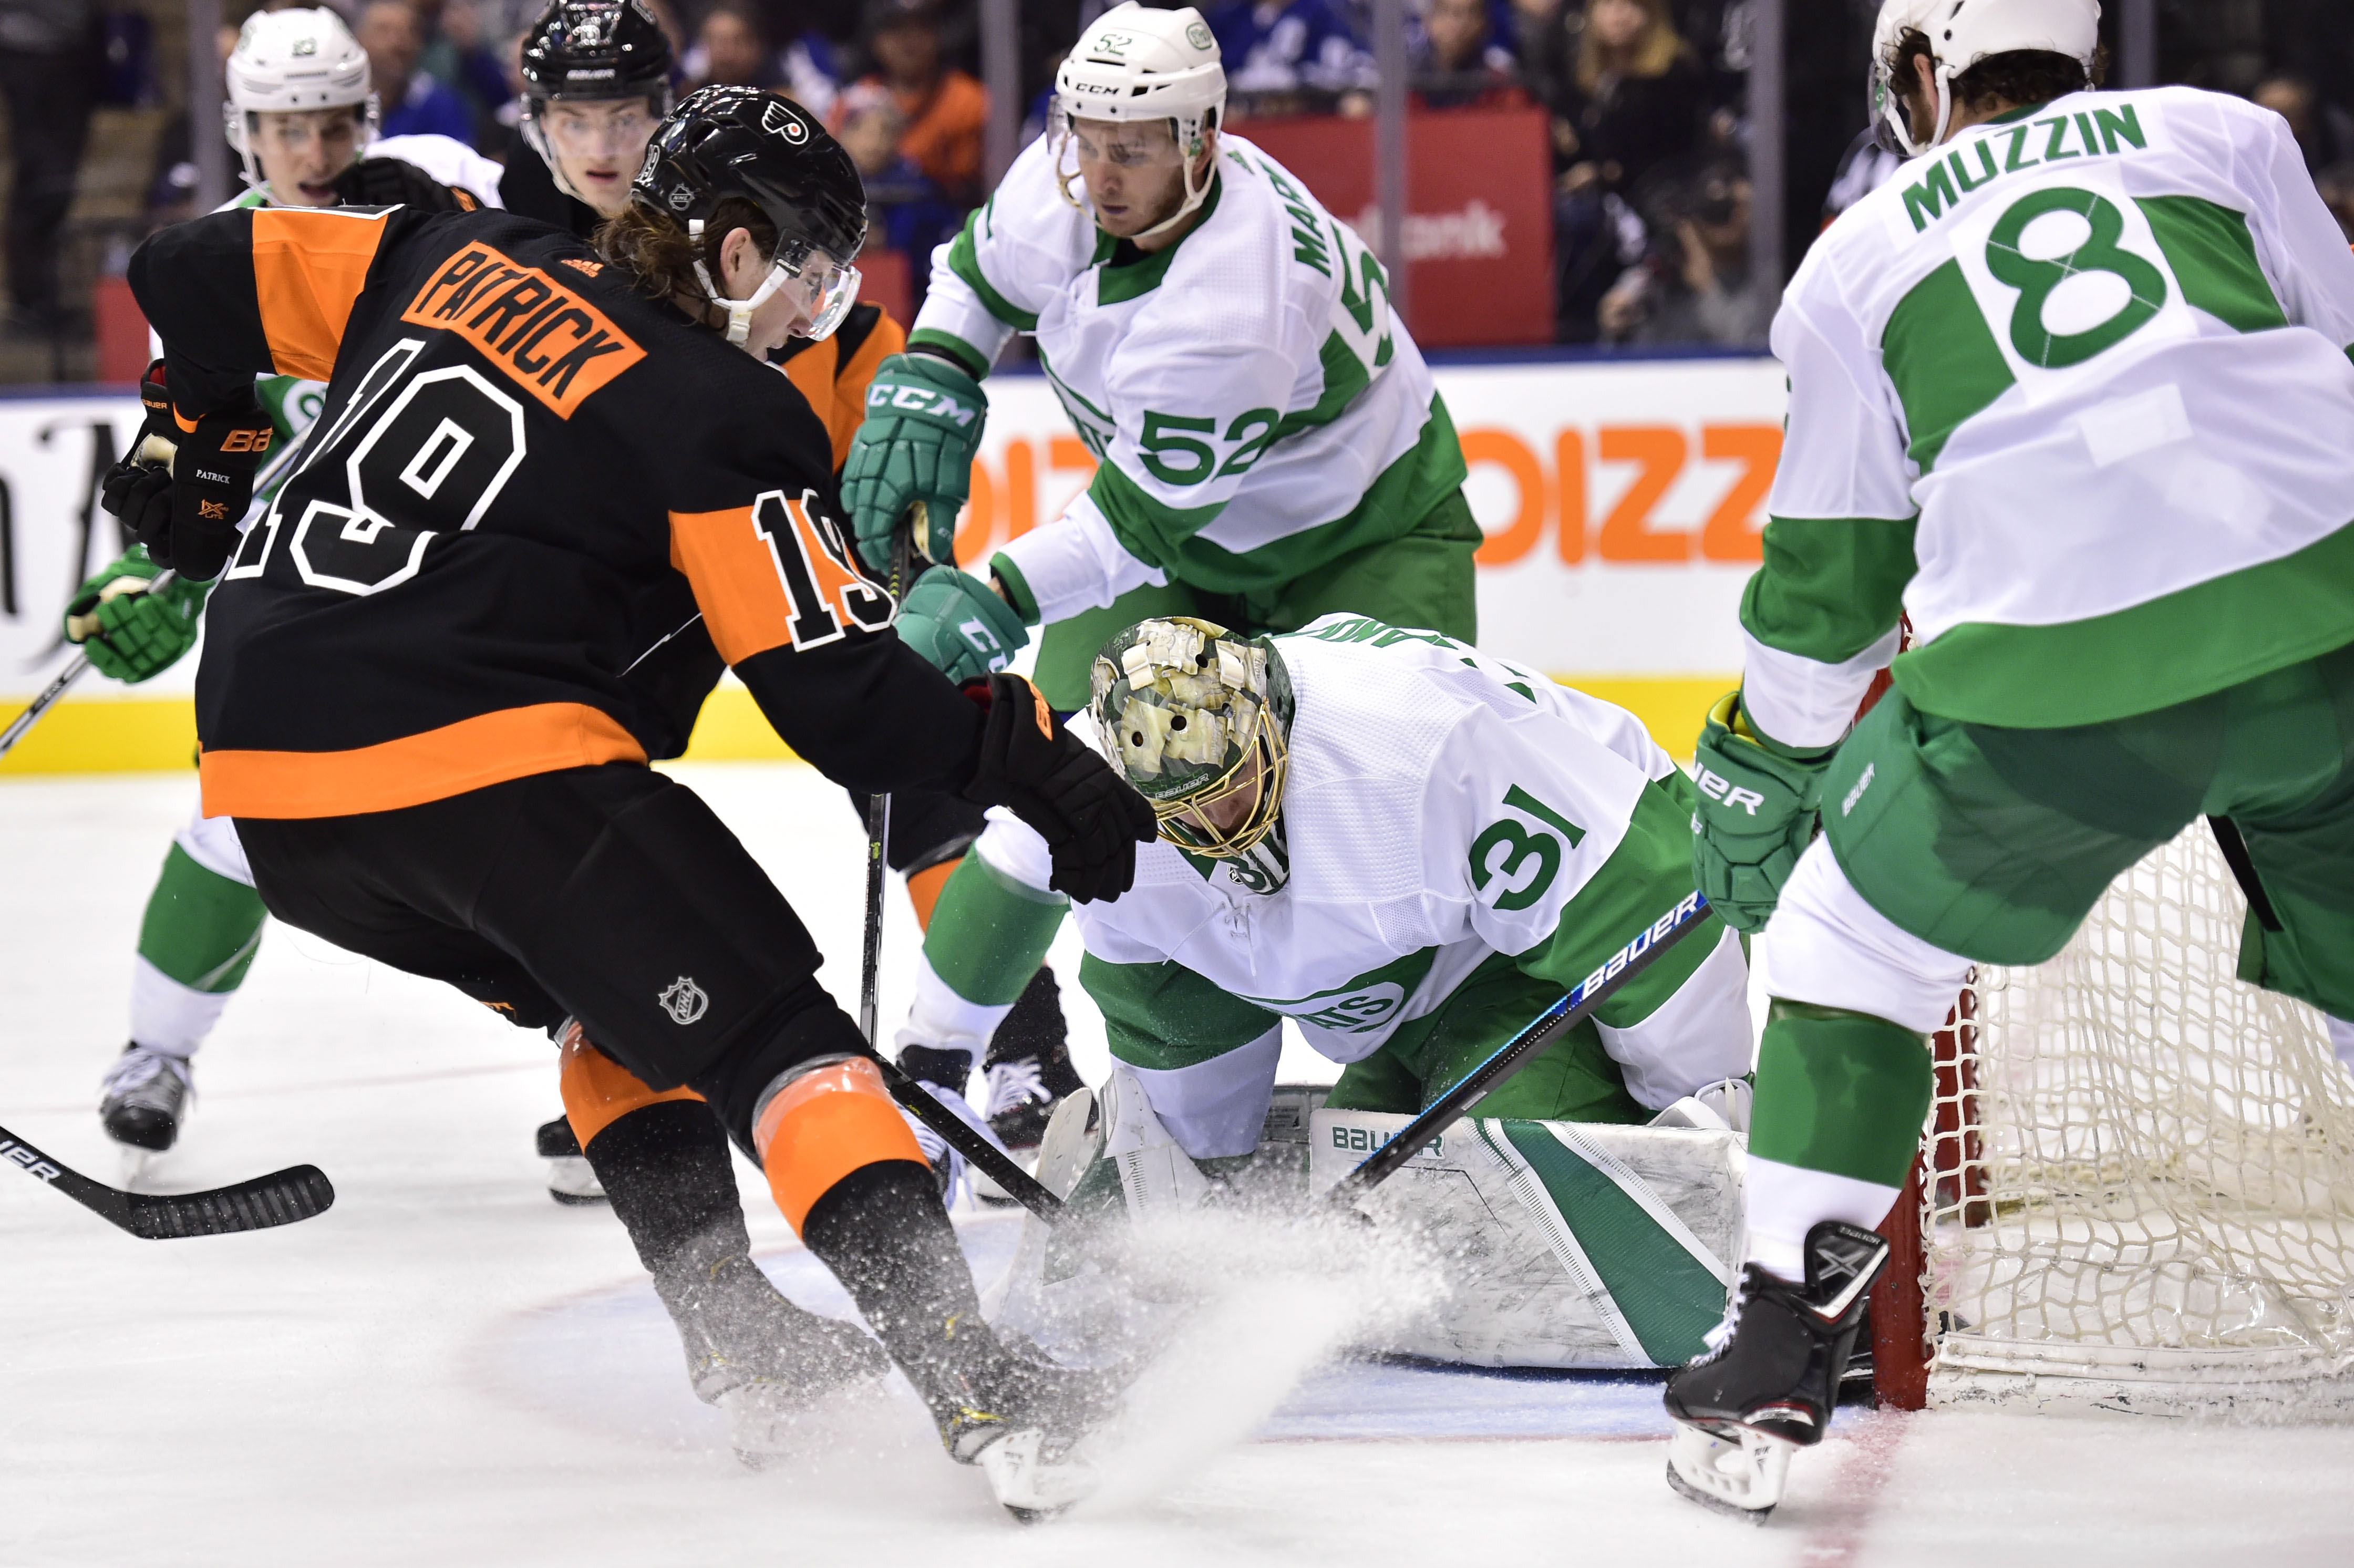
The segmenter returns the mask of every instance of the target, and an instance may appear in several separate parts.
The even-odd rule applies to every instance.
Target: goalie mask
[[[1287,670],[1268,638],[1242,639],[1206,620],[1174,617],[1139,621],[1108,642],[1093,664],[1091,714],[1131,783],[1153,805],[1161,840],[1213,859],[1245,856],[1275,829],[1280,813],[1294,700]]]

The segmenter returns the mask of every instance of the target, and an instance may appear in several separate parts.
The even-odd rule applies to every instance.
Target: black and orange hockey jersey
[[[665,726],[625,676],[695,614],[790,746],[835,779],[858,789],[958,788],[971,776],[980,712],[893,634],[888,598],[861,575],[839,519],[829,433],[785,378],[664,303],[645,300],[573,237],[505,214],[263,208],[227,211],[158,232],[133,258],[133,290],[162,338],[179,411],[197,416],[272,371],[330,380],[329,398],[298,467],[247,536],[211,599],[196,698],[206,812],[264,818],[343,815],[408,806],[540,771],[646,758]]]

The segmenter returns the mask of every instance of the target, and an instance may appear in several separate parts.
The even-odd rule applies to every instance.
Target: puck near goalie
[[[1198,10],[1122,4],[1091,21],[1057,71],[1050,131],[1016,159],[989,201],[934,259],[930,288],[903,353],[879,368],[842,484],[865,561],[883,569],[898,523],[921,500],[932,525],[917,547],[945,564],[987,414],[982,379],[1016,334],[1029,337],[1076,432],[1098,463],[1089,485],[1055,517],[1008,542],[979,576],[937,567],[915,587],[900,635],[960,680],[1001,665],[1037,631],[1036,685],[1058,713],[1087,704],[1089,663],[1108,638],[1147,616],[1197,615],[1245,633],[1295,630],[1321,615],[1345,610],[1470,641],[1477,636],[1474,556],[1482,537],[1461,491],[1466,469],[1450,415],[1412,337],[1389,312],[1386,276],[1360,239],[1271,157],[1221,125],[1227,85],[1216,42]],[[929,931],[1024,922],[1031,913],[963,866],[942,886]],[[935,1040],[908,1069],[954,1100],[991,1040]],[[1044,943],[1024,961],[957,981],[1012,1002],[1037,971]]]
[[[1345,1066],[1320,1119],[1420,1111],[1691,894],[1693,785],[1629,713],[1441,635],[1335,614],[1290,634],[1244,638],[1194,618],[1151,618],[1119,633],[1094,660],[1087,719],[1073,721],[1154,805],[1159,840],[1140,853],[1132,889],[1072,911],[1086,948],[1080,980],[1104,1015],[1114,1066],[1100,1097],[1094,1156],[1069,1188],[1068,1217],[1031,1265],[1059,1278],[1093,1223],[1200,1203],[1240,1175],[1262,1138],[1287,1018],[1311,1048]],[[1725,1308],[1737,1207],[1730,1132],[1744,1127],[1753,1039],[1743,938],[1712,921],[1665,954],[1482,1101],[1469,1143],[1497,1138],[1486,1167],[1453,1162],[1503,1211],[1522,1206],[1500,1190],[1518,1177],[1552,1195],[1553,1211],[1490,1241],[1522,1254],[1522,1281],[1544,1298],[1512,1326],[1459,1316],[1420,1349],[1455,1360],[1615,1366],[1674,1364],[1698,1353]],[[1633,1217],[1614,1235],[1586,1225],[1553,1179],[1573,1157],[1543,1124],[1597,1124],[1596,1136],[1662,1118],[1724,1136],[1658,1139],[1661,1159],[1686,1150],[1715,1201],[1693,1225],[1671,1217],[1638,1177],[1606,1206]],[[977,932],[949,963],[924,973],[904,1040],[984,1036],[1001,1010],[943,977],[988,969],[993,950]],[[1048,919],[1062,917],[1043,839],[999,810],[968,863]],[[1540,1256],[1564,1225],[1605,1287],[1597,1303]],[[1087,1110],[1075,1094],[1048,1132],[1041,1164],[1061,1177]],[[1617,1306],[1606,1299],[1630,1267],[1648,1277]],[[1586,1168],[1624,1172],[1626,1162],[1603,1155]],[[1715,1231],[1713,1244],[1687,1249],[1693,1229]]]
[[[1772,1001],[1756,1071],[1744,1276],[1734,1330],[1716,1354],[1670,1378],[1671,1482],[1687,1495],[1760,1517],[1778,1500],[1793,1449],[1821,1440],[1870,1283],[1888,1257],[1882,1224],[1914,1160],[1933,1086],[1925,1034],[1944,1023],[1973,962],[2030,966],[2054,957],[2115,876],[2206,815],[2250,900],[2240,975],[2320,1009],[2342,1055],[2353,1057],[2354,792],[2354,262],[2281,118],[2233,97],[2179,88],[2100,92],[2094,0],[1888,0],[1875,30],[1872,115],[1887,144],[1913,160],[1826,231],[1787,289],[1771,340],[1790,377],[1789,421],[1759,569],[1742,603],[1748,653],[1743,687],[1715,708],[1698,751],[1703,784],[1699,886],[1729,922],[1766,931],[1760,964]],[[1894,687],[1858,723],[1859,701],[1884,666]]]

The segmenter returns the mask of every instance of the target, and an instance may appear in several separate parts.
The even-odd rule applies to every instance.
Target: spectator
[[[1409,41],[1409,60],[1415,83],[1414,108],[1426,110],[1524,108],[1530,100],[1521,85],[1513,53],[1492,41],[1490,15],[1486,0],[1428,0],[1418,27]]]
[[[498,111],[513,99],[506,73],[496,53],[484,45],[484,25],[479,0],[411,0],[425,41],[417,69],[454,89],[466,102],[474,124],[473,143],[482,148],[495,139]]]
[[[410,134],[441,134],[472,147],[474,137],[473,119],[463,99],[452,89],[419,68],[426,40],[419,15],[408,0],[373,0],[362,9],[355,35],[367,55],[381,109],[380,133],[386,137]]]
[[[72,201],[93,111],[100,66],[98,16],[90,0],[0,0],[0,90],[7,96],[13,169],[5,249],[12,302],[11,330],[46,338],[64,331],[73,315],[61,298],[58,273],[59,238]]]
[[[2354,162],[2334,164],[2316,175],[2317,189],[2350,243],[2354,243]]]
[[[1670,19],[1666,0],[1585,0],[1575,69],[1553,106],[1556,160],[1566,165],[1558,179],[1555,211],[1557,337],[1565,342],[1591,342],[1598,332],[1595,311],[1622,269],[1642,254],[1642,224],[1624,197],[1649,172],[1666,160],[1690,153],[1699,142],[1707,108],[1705,79]]]
[[[886,88],[905,122],[899,150],[950,199],[970,206],[981,199],[982,142],[989,109],[988,92],[972,76],[943,65],[939,20],[932,0],[877,0],[868,13],[868,47],[875,70],[862,80]]]
[[[763,21],[747,5],[723,2],[706,14],[697,30],[695,43],[684,62],[688,76],[695,86],[717,84],[769,88],[779,85],[776,58],[767,44]]]
[[[2253,101],[2280,114],[2285,120],[2301,150],[2308,172],[2314,172],[2354,158],[2354,116],[2337,105],[2321,101],[2312,82],[2300,76],[2280,72],[2258,83],[2251,95]]]
[[[1373,54],[1352,23],[1345,0],[1232,0],[1209,9],[1206,18],[1218,42],[1231,93],[1252,113],[1296,112],[1308,107],[1310,97],[1327,101],[1341,95],[1343,111],[1365,111],[1375,79]]]
[[[1522,82],[1528,92],[1550,109],[1560,101],[1574,71],[1576,53],[1576,35],[1568,24],[1574,21],[1582,32],[1583,14],[1566,7],[1564,0],[1511,0],[1510,37]]]
[[[1688,169],[1668,164],[1654,172],[1647,217],[1657,241],[1642,263],[1628,270],[1598,304],[1600,334],[1608,341],[1651,344],[1697,344],[1730,347],[1764,347],[1779,298],[1751,269],[1752,185],[1741,160],[1718,154]]]
[[[865,186],[870,216],[870,245],[907,255],[914,304],[919,306],[927,288],[931,255],[938,246],[951,238],[963,222],[964,209],[949,202],[942,192],[900,148],[907,122],[889,90],[876,83],[859,83],[842,94],[836,136],[856,164]]]

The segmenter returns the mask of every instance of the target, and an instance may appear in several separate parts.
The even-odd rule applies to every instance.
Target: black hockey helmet
[[[669,111],[673,55],[667,37],[643,0],[555,0],[535,22],[524,40],[519,65],[526,99],[536,103],[555,100],[608,100],[642,96],[651,99],[657,117]]]
[[[830,289],[809,337],[823,338],[854,299],[857,274],[851,263],[866,238],[867,213],[863,180],[847,153],[808,111],[779,93],[746,86],[714,84],[690,93],[655,131],[632,186],[632,201],[684,225],[696,236],[726,197],[742,197],[758,207],[779,232],[776,267],[798,273],[814,251],[822,251],[847,281],[847,292]],[[705,289],[719,304],[718,294],[705,279]]]

